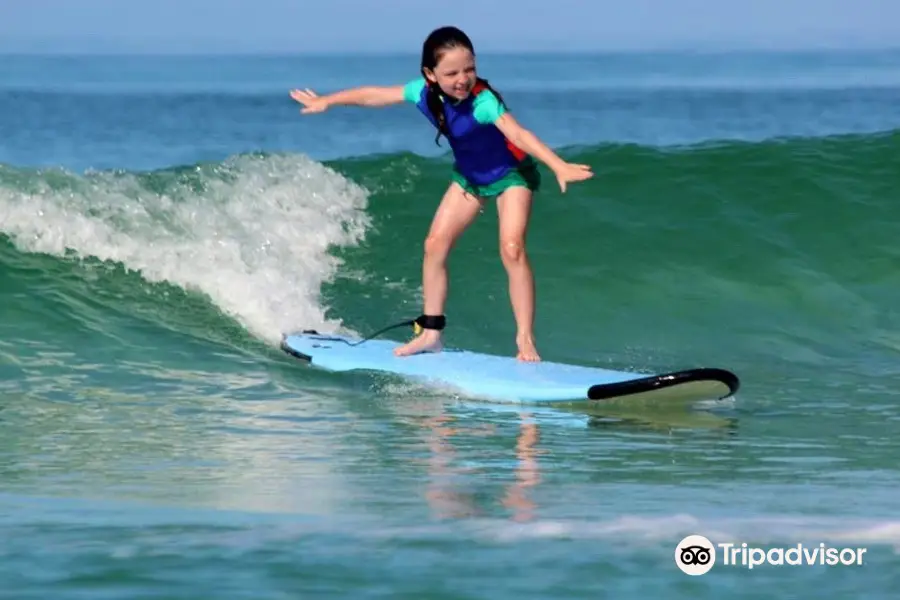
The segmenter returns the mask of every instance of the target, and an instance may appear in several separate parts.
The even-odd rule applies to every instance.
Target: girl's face
[[[446,95],[460,100],[466,98],[474,87],[477,77],[474,56],[466,47],[458,46],[443,51],[433,71],[425,68],[425,76],[431,81],[437,83]]]

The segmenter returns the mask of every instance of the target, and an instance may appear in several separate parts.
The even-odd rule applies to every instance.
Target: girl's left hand
[[[561,191],[565,194],[568,182],[572,182],[583,181],[593,177],[593,173],[589,165],[567,163],[563,163],[555,172]]]

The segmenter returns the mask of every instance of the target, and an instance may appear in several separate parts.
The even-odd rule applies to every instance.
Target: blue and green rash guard
[[[495,94],[479,81],[466,99],[453,102],[445,100],[443,104],[446,126],[449,132],[448,140],[453,151],[457,171],[471,183],[477,185],[488,185],[497,181],[517,166],[528,154],[512,144],[494,124],[506,110]],[[404,100],[415,104],[434,126],[438,126],[426,103],[427,83],[425,77],[420,77],[404,85]]]

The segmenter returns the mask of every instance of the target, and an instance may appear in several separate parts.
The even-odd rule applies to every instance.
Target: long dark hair
[[[423,43],[421,61],[422,74],[425,75],[425,69],[433,71],[443,54],[450,49],[461,47],[468,49],[474,56],[475,52],[474,47],[469,37],[457,27],[446,26],[433,30]],[[442,134],[449,138],[443,106],[444,94],[437,83],[426,79],[427,86],[426,97],[427,107],[437,123],[438,131],[435,138],[435,144],[440,145],[439,139]],[[487,80],[478,77],[476,81],[495,94],[501,104],[506,108],[506,105],[501,95],[491,87]]]

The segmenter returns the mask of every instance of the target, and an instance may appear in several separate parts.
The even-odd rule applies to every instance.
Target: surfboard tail
[[[671,372],[628,380],[590,386],[587,392],[588,400],[599,401],[634,396],[654,396],[684,394],[694,397],[706,395],[701,391],[707,388],[710,399],[721,400],[735,395],[740,387],[739,378],[733,372],[719,368],[698,368]]]

